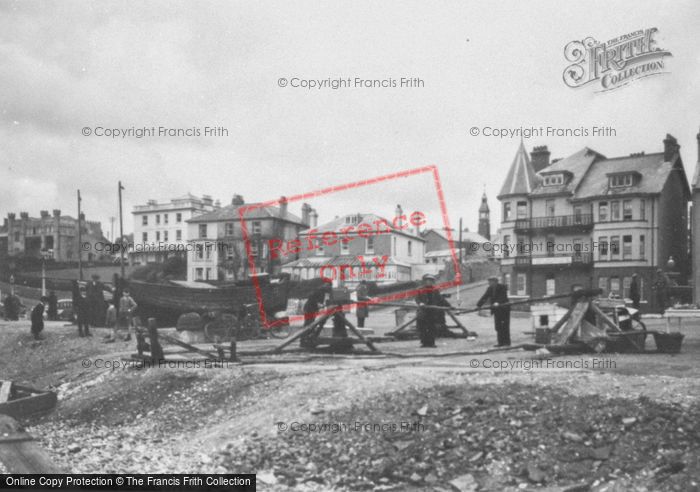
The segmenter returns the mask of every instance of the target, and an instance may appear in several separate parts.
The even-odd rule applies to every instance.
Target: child
[[[48,301],[47,297],[43,296],[40,300],[38,304],[34,307],[31,313],[31,332],[35,340],[39,340],[43,338],[39,335],[44,328],[44,322],[43,318],[45,307],[46,302]]]

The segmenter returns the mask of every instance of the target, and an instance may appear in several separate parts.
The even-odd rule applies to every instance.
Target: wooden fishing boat
[[[15,418],[22,418],[35,413],[47,411],[53,409],[57,402],[57,397],[56,393],[46,390],[39,390],[14,383],[10,381],[0,381],[0,413]]]
[[[246,304],[258,304],[256,285],[251,281],[243,283],[215,286],[204,283],[192,283],[171,281],[163,283],[149,283],[131,280],[129,284],[129,290],[136,303],[148,310],[149,308],[174,314],[182,314],[190,312],[196,312],[201,314],[218,311],[236,313]],[[288,279],[262,279],[258,283],[262,297],[264,310],[269,314],[286,309],[289,285]]]

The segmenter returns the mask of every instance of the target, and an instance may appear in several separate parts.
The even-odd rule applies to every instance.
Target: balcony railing
[[[593,214],[579,214],[577,215],[566,215],[517,219],[515,223],[515,230],[541,229],[584,228],[592,227],[593,223]]]
[[[540,266],[544,267],[549,266],[589,266],[593,264],[593,255],[589,252],[583,252],[579,253],[575,253],[544,255],[521,255],[514,257],[516,267],[533,266]]]

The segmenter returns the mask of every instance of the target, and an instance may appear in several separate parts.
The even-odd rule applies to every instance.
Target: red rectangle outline
[[[435,285],[438,290],[461,285],[461,270],[459,266],[449,221],[443,190],[436,165],[426,166],[326,188],[285,198],[288,203],[319,197],[335,192],[358,188],[394,179],[403,178],[425,173],[432,173],[435,184],[443,222],[443,226],[447,236],[450,252],[454,266],[455,280]],[[267,329],[286,322],[285,320],[276,320],[268,321],[265,311],[260,281],[257,276],[246,222],[244,217],[245,213],[260,208],[279,205],[281,199],[241,206],[239,212],[249,266],[256,295],[261,321]],[[374,298],[370,301],[358,303],[347,304],[318,311],[316,315],[332,314],[341,310],[348,311],[358,305],[363,306],[404,299],[413,297],[428,290],[424,288],[419,288],[408,291]],[[304,319],[304,314],[288,317],[289,322]]]

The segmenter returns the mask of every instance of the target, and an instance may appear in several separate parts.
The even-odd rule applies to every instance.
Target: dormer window
[[[616,175],[611,175],[609,178],[609,185],[611,188],[628,187],[634,185],[634,174],[618,174]]]
[[[564,184],[564,178],[563,174],[555,174],[551,175],[548,175],[544,177],[544,181],[543,182],[544,186],[555,186]]]

